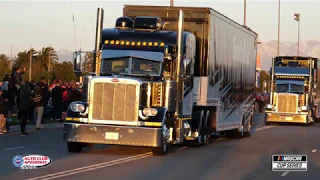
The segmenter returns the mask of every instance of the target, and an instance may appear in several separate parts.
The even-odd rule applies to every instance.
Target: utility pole
[[[48,64],[48,70],[50,73],[51,69],[51,52],[52,48],[50,43],[49,55]]]
[[[29,82],[31,82],[31,78],[32,68],[32,55],[33,57],[32,48],[32,43],[30,46],[30,52],[29,50],[30,55],[29,60]]]
[[[51,69],[51,54],[52,48],[50,43],[49,53],[48,66],[48,71],[50,75]],[[48,79],[48,86],[50,84],[49,77]]]
[[[246,0],[244,0],[244,21],[243,25],[246,26]]]
[[[277,51],[277,56],[281,55],[280,54],[280,0],[278,0],[278,36]]]
[[[13,44],[11,44],[11,51],[10,64],[10,68],[12,71],[13,60],[13,56],[12,58],[13,54]]]
[[[299,56],[299,51],[300,37],[300,13],[295,13],[294,16],[295,16],[294,21],[295,19],[298,23],[298,36],[297,51],[297,56]]]
[[[174,5],[174,0],[170,0],[170,6],[173,7]]]

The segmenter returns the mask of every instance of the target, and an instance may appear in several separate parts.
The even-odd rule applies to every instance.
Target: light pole
[[[243,25],[246,26],[246,0],[244,0],[244,21]]]
[[[297,56],[299,56],[299,50],[300,36],[300,13],[295,13],[294,16],[295,16],[294,21],[295,19],[298,23],[298,36],[297,51]]]
[[[30,49],[29,54],[30,52],[29,63],[29,71],[28,69],[29,73],[29,82],[31,82],[32,68],[32,62],[33,56],[32,45],[30,45]]]
[[[278,0],[278,36],[277,51],[277,56],[279,56],[280,52],[280,0]]]

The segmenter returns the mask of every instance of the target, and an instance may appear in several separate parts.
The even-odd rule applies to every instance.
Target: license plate
[[[292,120],[294,118],[290,117],[286,117],[285,120]]]
[[[105,135],[105,139],[112,140],[118,140],[119,136],[119,133],[115,132],[106,132]]]

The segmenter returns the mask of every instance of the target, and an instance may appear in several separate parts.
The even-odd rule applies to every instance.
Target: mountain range
[[[261,68],[261,70],[269,70],[271,63],[272,57],[276,56],[277,52],[277,41],[273,40],[275,41],[260,42],[262,43],[258,45],[258,54],[260,54]],[[300,42],[300,56],[309,56],[313,57],[320,58],[320,41],[309,40],[311,41],[306,41]],[[297,42],[281,42],[280,45],[280,55],[297,55]],[[73,56],[73,51],[65,49],[59,49],[57,51],[60,61],[67,61],[72,62]]]
[[[277,41],[270,41],[266,42],[262,42],[262,43],[258,45],[258,52],[260,55],[261,66],[261,70],[269,70],[271,65],[272,57],[276,56],[277,54]],[[299,43],[299,56],[308,56],[316,58],[320,58],[320,41],[310,40],[308,41],[304,41]],[[280,43],[280,55],[283,55],[294,56],[298,54],[297,49],[297,42],[284,42]]]

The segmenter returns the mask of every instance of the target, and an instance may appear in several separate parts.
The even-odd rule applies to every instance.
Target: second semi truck
[[[308,125],[316,121],[319,115],[320,86],[316,85],[320,83],[319,75],[320,61],[318,58],[295,56],[278,56],[273,59],[271,70],[271,80],[269,83],[270,102],[266,105],[265,124],[268,125],[274,122],[301,123]]]
[[[253,120],[253,109],[255,97],[255,78],[257,43],[257,34],[248,28],[241,25],[210,8],[151,6],[132,6],[126,5],[123,10],[123,16],[117,19],[114,28],[103,29],[103,11],[100,7],[98,11],[96,41],[93,75],[84,77],[83,101],[73,102],[69,107],[64,127],[64,138],[70,152],[80,152],[82,148],[98,144],[106,144],[140,146],[152,147],[154,155],[163,155],[167,153],[169,144],[186,144],[196,146],[206,145],[212,133],[225,133],[234,135],[238,137],[250,136]],[[80,71],[81,57],[76,52],[75,59],[75,70]]]

